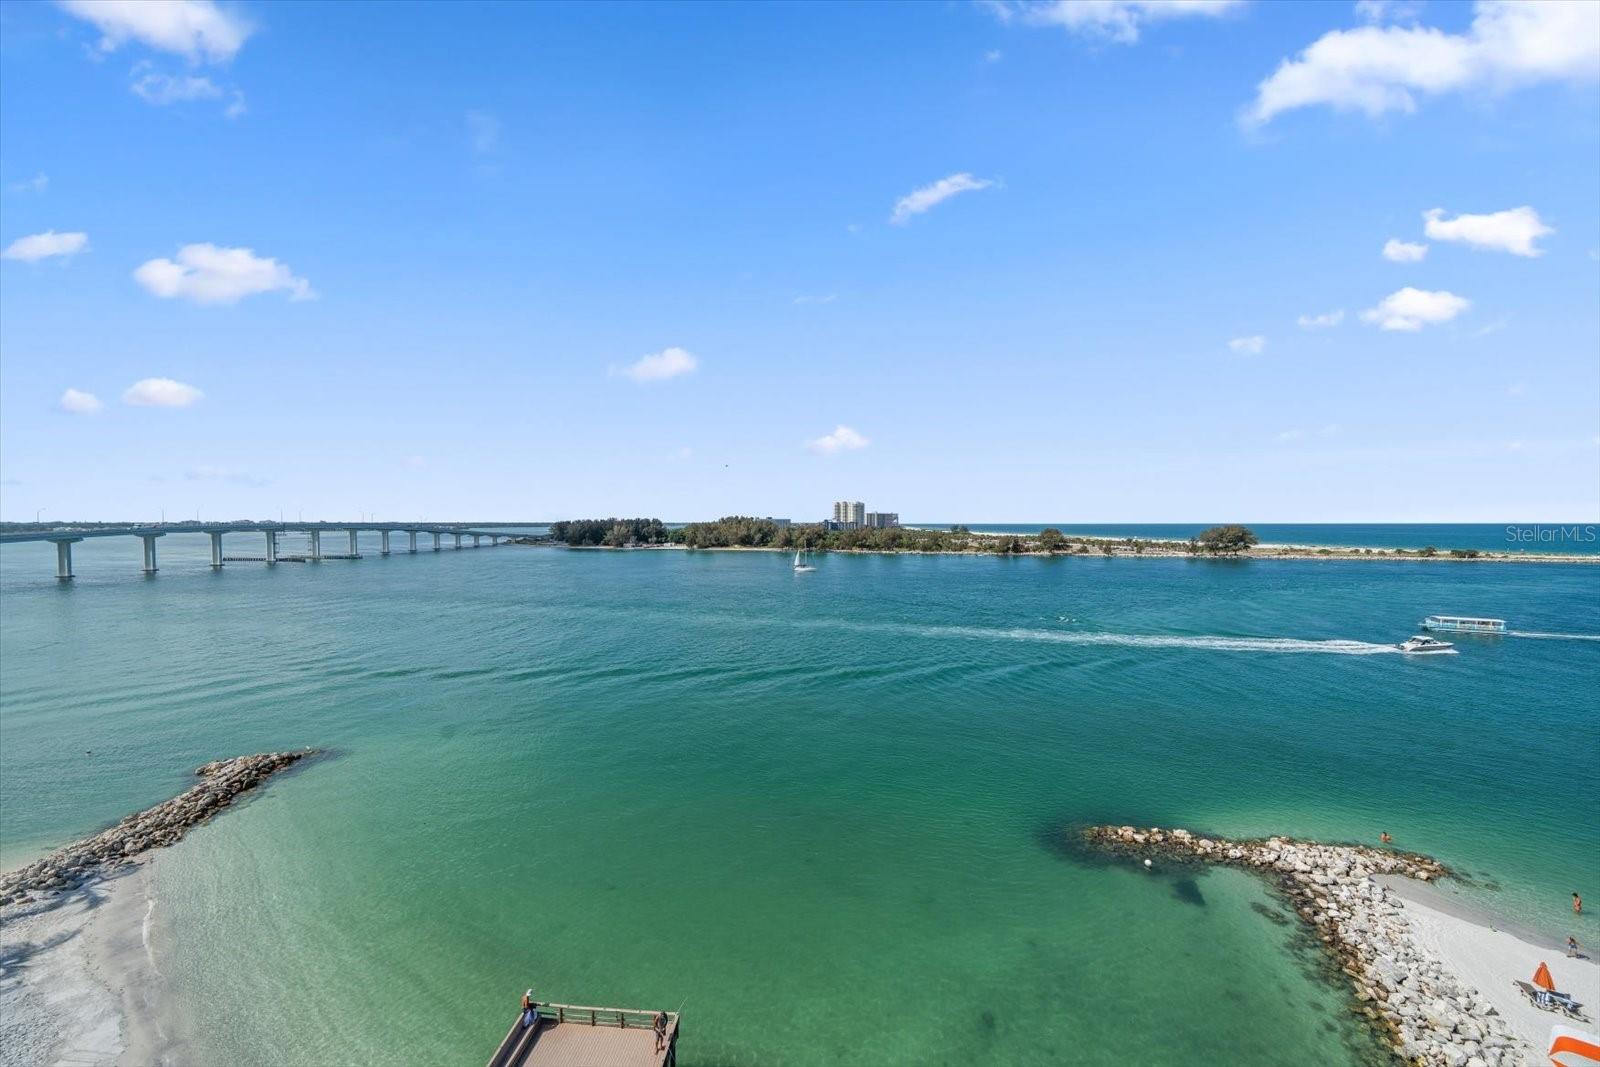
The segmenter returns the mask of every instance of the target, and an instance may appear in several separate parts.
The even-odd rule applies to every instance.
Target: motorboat
[[[1396,646],[1400,652],[1408,654],[1455,654],[1454,646],[1450,643],[1423,635],[1416,635]]]

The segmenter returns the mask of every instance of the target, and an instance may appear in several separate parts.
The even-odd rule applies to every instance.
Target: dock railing
[[[652,1029],[657,1012],[649,1010],[550,1004],[541,1004],[539,1008],[540,1018],[561,1023],[579,1023],[595,1026],[606,1026],[624,1029]],[[667,1012],[669,1028],[677,1022],[677,1012]]]

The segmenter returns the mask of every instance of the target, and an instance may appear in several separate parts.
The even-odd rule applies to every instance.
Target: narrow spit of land
[[[99,834],[71,843],[22,868],[0,875],[0,1067],[60,1063],[112,1063],[203,1062],[203,1055],[184,1044],[183,1029],[151,950],[151,921],[156,904],[148,889],[146,861],[274,775],[318,753],[317,749],[249,755],[207,763],[196,770],[200,783],[174,798],[126,818]]]
[[[1447,867],[1424,855],[1353,845],[1326,844],[1275,837],[1264,840],[1231,841],[1174,829],[1097,826],[1081,831],[1093,849],[1149,863],[1205,863],[1245,868],[1268,878],[1310,927],[1350,980],[1361,1014],[1390,1041],[1404,1061],[1434,1067],[1510,1067],[1541,1062],[1551,1024],[1568,1021],[1527,1006],[1512,983],[1530,978],[1536,965],[1547,960],[1560,988],[1574,992],[1592,1014],[1600,987],[1600,967],[1513,935],[1484,918],[1470,919],[1410,888],[1451,876]]]
[[[243,756],[210,762],[195,770],[202,782],[174,798],[125,818],[112,827],[92,837],[73,842],[20,869],[0,875],[0,907],[30,902],[38,894],[58,893],[77,888],[91,878],[126,864],[142,852],[176,842],[191,828],[203,822],[272,775],[319,751],[313,749]]]

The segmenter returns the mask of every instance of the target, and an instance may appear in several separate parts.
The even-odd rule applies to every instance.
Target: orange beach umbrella
[[[1558,1067],[1586,1067],[1593,1064],[1600,1064],[1600,1037],[1565,1026],[1553,1026],[1550,1035],[1551,1044],[1548,1053],[1550,1062]]]
[[[1554,991],[1556,987],[1546,963],[1542,960],[1532,978],[1533,984],[1549,991]]]

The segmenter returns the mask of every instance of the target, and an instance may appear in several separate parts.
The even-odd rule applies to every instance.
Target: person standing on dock
[[[522,1026],[527,1027],[533,1025],[537,1018],[538,1003],[532,999],[533,989],[529,988],[522,997]]]
[[[653,1028],[656,1039],[655,1051],[660,1052],[665,1048],[668,1024],[668,1014],[662,1011],[656,1014],[653,1021]]]

